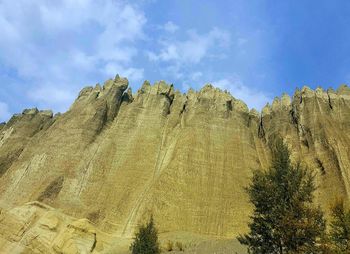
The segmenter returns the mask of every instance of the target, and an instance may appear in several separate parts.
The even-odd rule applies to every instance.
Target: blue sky
[[[87,85],[93,85],[119,74],[128,78],[135,93],[145,79],[152,81],[165,80],[184,92],[189,88],[199,89],[207,82],[228,90],[235,97],[244,100],[250,108],[259,108],[284,92],[292,95],[296,87],[307,85],[311,87],[335,88],[350,81],[350,1],[332,0],[327,1],[301,0],[270,1],[266,0],[218,0],[214,1],[196,0],[142,0],[134,1],[112,0],[65,0],[59,1],[37,0],[0,0],[0,121],[6,121],[14,113],[20,112],[25,108],[37,107],[41,109],[52,109],[56,112],[67,110],[81,88]]]

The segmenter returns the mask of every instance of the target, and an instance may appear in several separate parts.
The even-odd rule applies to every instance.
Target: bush
[[[330,234],[330,238],[332,246],[334,253],[350,253],[350,210],[345,208],[344,202],[342,199],[335,202],[331,209],[332,215]]]
[[[273,149],[273,155],[272,166],[266,171],[256,170],[253,174],[252,182],[247,189],[249,197],[254,209],[252,217],[252,222],[249,224],[250,232],[247,234],[238,238],[240,243],[248,246],[249,253],[254,254],[271,254],[294,253],[322,253],[320,250],[325,233],[325,222],[322,212],[319,207],[313,206],[313,193],[316,189],[314,181],[314,175],[299,165],[292,165],[289,158],[289,151],[287,147],[280,138],[277,140]]]
[[[161,252],[159,245],[158,237],[158,233],[154,223],[153,217],[152,215],[149,221],[146,225],[141,225],[138,230],[138,231],[135,235],[134,241],[131,245],[130,247],[130,251],[134,254],[160,254]]]

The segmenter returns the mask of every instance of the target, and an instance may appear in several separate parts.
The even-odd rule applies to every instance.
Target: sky
[[[51,109],[55,112],[65,112],[84,86],[101,83],[117,74],[128,78],[134,93],[146,79],[153,83],[163,79],[185,93],[190,87],[198,91],[205,83],[211,83],[219,88],[226,89],[236,98],[241,99],[251,108],[261,109],[266,103],[285,92],[293,96],[295,89],[307,85],[311,87],[336,88],[341,84],[349,84],[350,77],[350,1],[346,0],[287,0],[283,1],[265,0],[124,0],[15,0],[0,0],[0,121],[6,121],[15,113],[20,113],[25,108]]]

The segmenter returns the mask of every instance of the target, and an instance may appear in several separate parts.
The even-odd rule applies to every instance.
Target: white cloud
[[[230,45],[230,36],[229,32],[217,28],[213,28],[206,33],[200,34],[194,30],[188,30],[186,33],[186,38],[182,40],[170,35],[165,37],[162,37],[158,40],[159,48],[158,52],[152,51],[146,52],[148,59],[153,62],[159,64],[159,70],[162,74],[177,80],[181,79],[182,83],[188,83],[188,81],[195,81],[197,82],[204,79],[202,72],[193,70],[205,60],[216,59],[223,56],[223,51]]]
[[[104,70],[107,75],[111,76],[116,74],[117,73],[121,73],[131,81],[138,81],[144,78],[144,70],[139,68],[124,68],[124,67],[114,63],[110,63],[106,65]]]
[[[240,46],[244,46],[244,44],[245,44],[249,41],[245,38],[238,38],[237,41],[237,45]]]
[[[0,122],[7,121],[11,117],[11,113],[10,113],[8,105],[5,103],[0,101]]]
[[[0,2],[0,26],[1,30],[0,51],[0,62],[5,66],[14,70],[27,85],[31,87],[31,91],[27,93],[28,97],[34,104],[45,105],[56,110],[67,108],[72,101],[71,92],[77,90],[87,83],[95,82],[96,77],[100,80],[116,75],[111,71],[118,71],[121,76],[130,76],[134,80],[143,79],[143,69],[134,68],[132,61],[138,54],[136,43],[144,38],[143,31],[146,19],[142,11],[133,5],[121,0],[112,0],[98,1],[92,0],[34,1],[20,0],[16,1],[4,0]],[[118,68],[111,68],[111,66],[118,66]]]
[[[233,76],[233,77],[221,79],[214,81],[211,82],[213,85],[224,90],[226,90],[230,92],[235,98],[240,99],[243,101],[247,104],[249,108],[254,108],[258,110],[261,110],[266,104],[267,103],[272,101],[271,97],[268,95],[260,91],[258,91],[247,86],[242,83],[238,76]]]
[[[170,21],[169,21],[165,24],[164,24],[163,28],[166,32],[170,33],[174,33],[180,28],[177,25]]]
[[[203,73],[199,71],[198,71],[196,72],[195,72],[190,75],[192,80],[195,81],[199,80],[203,75]]]
[[[47,84],[42,86],[36,87],[32,89],[27,92],[27,96],[34,101],[38,102],[38,106],[44,109],[49,109],[51,105],[56,105],[55,110],[61,112],[65,112],[76,96],[76,92],[69,88],[61,88],[56,84]]]
[[[168,39],[160,41],[161,48],[158,53],[152,52],[148,52],[148,56],[151,61],[157,61],[170,62],[170,61],[183,64],[198,64],[202,59],[206,57],[211,56],[210,51],[216,49],[224,47],[228,45],[230,40],[229,32],[215,28],[205,34],[199,34],[193,30],[187,32],[188,38],[187,40],[179,41]]]

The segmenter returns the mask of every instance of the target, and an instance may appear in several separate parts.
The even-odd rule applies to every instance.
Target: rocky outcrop
[[[293,162],[301,160],[304,165],[316,172],[318,189],[316,199],[327,211],[330,203],[336,196],[350,197],[350,89],[342,85],[337,91],[306,88],[297,90],[292,98],[285,94],[264,107],[261,113],[250,109],[245,104],[228,93],[208,84],[198,91],[190,90],[185,94],[175,90],[173,85],[161,81],[151,85],[147,80],[135,94],[128,88],[128,80],[118,77],[101,85],[84,88],[69,110],[64,114],[52,116],[52,112],[32,109],[15,116],[0,129],[0,203],[3,219],[0,223],[0,231],[5,232],[0,238],[0,248],[25,248],[66,253],[97,251],[99,243],[97,231],[116,236],[130,237],[138,223],[152,213],[157,221],[160,232],[171,231],[185,231],[206,235],[230,237],[246,231],[251,209],[244,191],[250,180],[252,170],[268,168],[270,161],[270,143],[277,136],[281,136],[291,149]],[[26,232],[36,232],[39,217],[44,220],[52,207],[66,219],[57,219],[63,226],[48,239],[38,237],[29,241]],[[32,218],[31,212],[11,217],[19,208],[40,213]],[[43,227],[50,232],[56,227],[54,221]],[[34,208],[39,205],[47,208]],[[10,228],[10,224],[19,225]],[[89,218],[79,220],[74,218]]]
[[[103,250],[103,241],[104,235],[99,233],[91,223],[86,219],[77,219],[65,215],[51,207],[39,202],[31,202],[19,207],[16,207],[8,211],[1,210],[0,217],[0,226],[2,230],[0,232],[0,253],[41,253],[49,254],[62,253],[69,254],[92,253],[99,253],[99,250]],[[98,237],[101,243],[96,242]]]
[[[0,128],[0,178],[18,157],[19,157],[26,146],[37,133],[40,137],[40,132],[48,128],[53,122],[52,116],[52,112],[48,113],[50,111],[40,111],[36,108],[32,109],[25,109],[22,114],[15,115],[11,118],[7,124],[3,124]]]

